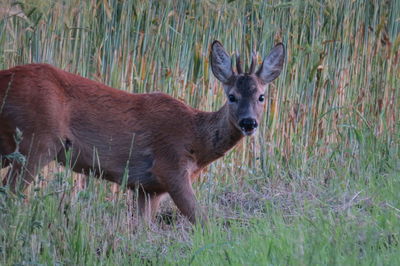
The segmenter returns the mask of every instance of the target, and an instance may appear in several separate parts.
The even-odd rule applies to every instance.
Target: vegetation
[[[400,265],[400,259],[400,30],[400,1],[347,0],[308,0],[234,1],[210,0],[198,1],[72,0],[68,1],[34,0],[19,1],[22,13],[8,12],[12,0],[3,0],[0,5],[0,69],[32,62],[46,62],[123,90],[141,92],[164,91],[198,109],[216,111],[225,100],[220,84],[211,75],[208,57],[209,47],[214,38],[220,40],[228,51],[240,51],[247,62],[253,49],[257,49],[259,63],[276,41],[282,41],[287,46],[287,60],[282,74],[269,88],[266,112],[258,136],[247,139],[222,159],[212,164],[195,187],[199,201],[209,211],[210,225],[206,228],[192,228],[170,201],[164,202],[158,222],[148,227],[137,225],[137,216],[130,192],[116,189],[115,185],[92,178],[87,179],[55,164],[44,170],[26,195],[12,195],[6,187],[0,188],[0,265],[46,264],[84,265],[173,264],[214,265],[228,264],[241,265]]]

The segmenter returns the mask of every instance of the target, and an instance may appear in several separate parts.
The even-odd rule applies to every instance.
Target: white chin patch
[[[241,130],[243,134],[243,135],[247,136],[251,136],[254,135],[257,129],[255,128],[256,129],[248,130],[246,131],[245,129],[241,129]]]

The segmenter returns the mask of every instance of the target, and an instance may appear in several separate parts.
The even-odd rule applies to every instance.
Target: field
[[[123,265],[139,264],[188,265],[400,265],[400,0],[313,0],[229,1],[215,0],[193,1],[76,0],[64,1],[40,0],[23,0],[10,12],[11,0],[2,0],[0,4],[0,69],[31,62],[44,62],[133,93],[163,91],[200,110],[215,111],[223,105],[225,98],[221,85],[212,75],[208,58],[210,44],[216,39],[221,41],[228,51],[241,53],[244,62],[249,62],[252,49],[257,50],[259,64],[275,42],[281,41],[287,46],[287,57],[282,75],[269,86],[266,111],[258,134],[247,139],[221,159],[213,163],[194,186],[200,203],[207,211],[210,221],[208,227],[191,226],[170,200],[164,202],[156,222],[150,226],[138,225],[137,213],[131,193],[104,181],[72,174],[71,169],[52,164],[45,169],[25,194],[14,195],[5,187],[0,187],[0,265]]]

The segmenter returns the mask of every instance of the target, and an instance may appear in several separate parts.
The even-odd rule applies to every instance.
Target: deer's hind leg
[[[34,137],[31,141],[21,142],[20,150],[18,152],[24,157],[14,158],[10,160],[11,167],[3,181],[3,185],[9,185],[11,191],[15,192],[19,190],[23,191],[31,183],[42,168],[54,159],[63,146],[61,141],[51,136],[45,137],[41,136],[38,140],[41,140],[36,142]]]
[[[4,168],[8,166],[9,166],[10,162],[7,158],[7,154],[8,155],[14,152],[16,147],[12,132],[4,121],[3,121],[0,116],[0,126],[1,124],[0,131],[0,169]]]
[[[9,147],[9,146],[4,144],[4,141],[2,141],[2,137],[0,132],[0,170],[9,166],[10,162],[7,158],[7,154],[8,154],[12,153],[13,149],[13,147]]]
[[[7,167],[11,165],[11,160],[9,159],[9,155],[13,153],[15,151],[16,147],[12,132],[4,121],[0,119],[0,126],[1,124],[0,131],[0,170]],[[4,185],[6,184],[8,173],[7,175],[1,176]]]

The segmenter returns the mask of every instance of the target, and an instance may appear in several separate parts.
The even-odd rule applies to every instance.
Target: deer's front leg
[[[152,220],[156,214],[159,207],[159,205],[163,197],[163,194],[151,193],[147,193],[141,189],[139,190],[138,201],[139,213],[142,218],[148,223],[151,223]]]
[[[168,185],[168,192],[174,202],[182,213],[184,215],[189,219],[192,224],[199,222],[203,224],[207,220],[200,207],[197,201],[191,184],[189,172],[184,171],[179,173],[170,180],[171,181]]]

